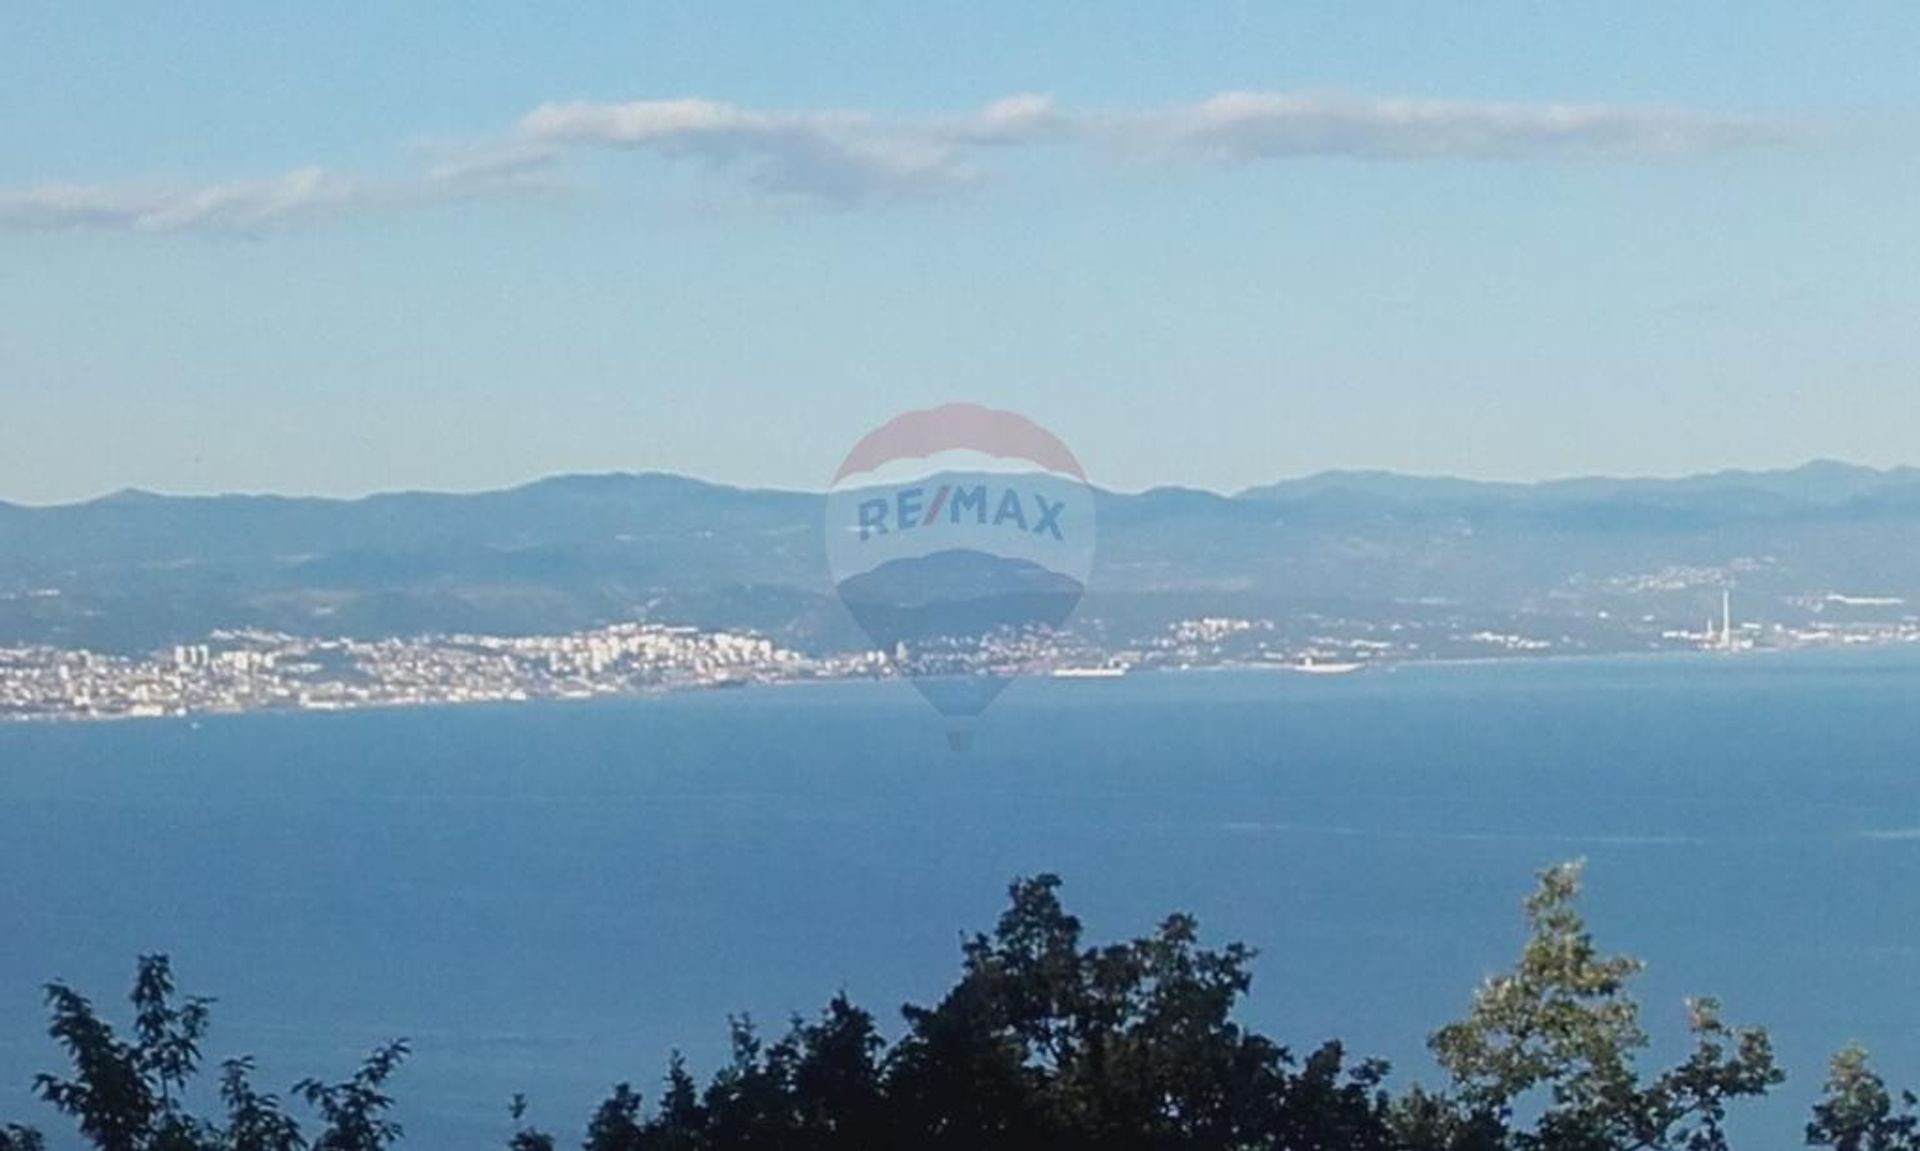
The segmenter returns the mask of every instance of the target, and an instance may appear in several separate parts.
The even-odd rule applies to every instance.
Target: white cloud
[[[1800,134],[1793,126],[1772,120],[1676,110],[1587,105],[1369,99],[1337,95],[1234,92],[1165,112],[1117,118],[1111,128],[1127,138],[1161,142],[1236,163],[1318,156],[1394,162],[1487,161],[1521,162],[1573,156],[1632,159],[1679,158],[1793,142]]]
[[[0,228],[43,230],[86,228],[162,231],[188,230],[248,232],[345,207],[364,197],[367,189],[357,181],[316,168],[303,168],[272,178],[187,186],[167,186],[151,184],[53,184],[15,191],[0,191]]]
[[[424,206],[511,189],[550,187],[553,155],[519,145],[447,145],[431,149],[433,160],[407,176],[382,178],[342,174],[317,167],[305,167],[270,177],[199,184],[169,184],[150,181],[83,184],[50,184],[16,190],[0,190],[0,231],[50,231],[84,229],[254,235],[324,216],[364,210]]]
[[[1626,160],[1673,159],[1795,142],[1802,134],[1792,125],[1761,118],[1675,110],[1592,105],[1398,100],[1324,94],[1231,92],[1191,104],[1137,111],[1065,111],[1044,94],[1007,97],[963,116],[892,119],[856,112],[764,112],[698,99],[609,104],[576,102],[543,105],[521,120],[521,138],[557,148],[603,147],[696,159],[719,169],[739,172],[761,189],[836,204],[936,192],[980,177],[982,153],[996,147],[1090,146],[1103,150],[1153,150],[1234,164],[1322,157],[1388,162],[1523,162],[1585,157]]]
[[[960,115],[894,116],[847,110],[768,111],[697,98],[608,103],[573,101],[542,104],[499,138],[431,145],[412,173],[387,179],[342,174],[311,166],[264,179],[172,186],[143,183],[55,184],[0,191],[0,230],[94,229],[255,233],[324,215],[360,209],[422,204],[552,184],[567,152],[584,149],[635,151],[702,165],[777,199],[829,206],[850,206],[939,195],[979,181],[991,153],[1007,149],[1076,148],[1100,153],[1149,151],[1232,166],[1320,157],[1391,163],[1536,162],[1562,159],[1669,160],[1800,142],[1807,135],[1796,125],[1768,118],[1625,106],[1404,100],[1307,93],[1229,92],[1186,105],[1140,110],[1067,110],[1046,95],[1016,94]]]
[[[519,133],[526,140],[557,147],[594,146],[642,151],[697,160],[719,169],[738,172],[764,191],[828,203],[852,203],[917,195],[970,181],[976,173],[966,158],[966,140],[935,122],[887,121],[866,113],[829,111],[765,112],[699,98],[608,104],[580,102],[544,104],[520,120]]]
[[[1052,98],[1048,95],[1028,93],[1007,97],[989,104],[978,112],[962,119],[952,126],[951,131],[957,138],[976,144],[1013,144],[1030,143],[1063,133],[1069,126],[1070,120],[1058,111]]]
[[[417,148],[427,163],[423,177],[415,182],[425,187],[447,191],[464,188],[517,187],[551,187],[556,181],[554,173],[557,157],[553,149],[527,141],[510,140],[506,141],[428,141]]]

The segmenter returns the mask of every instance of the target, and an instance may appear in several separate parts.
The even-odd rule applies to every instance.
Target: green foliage
[[[229,1116],[223,1142],[226,1151],[300,1151],[305,1145],[297,1121],[283,1112],[276,1096],[258,1093],[249,1081],[254,1067],[250,1058],[242,1057],[224,1062],[220,1093]]]
[[[1710,998],[1688,1003],[1691,1052],[1672,1068],[1641,1072],[1648,1041],[1630,985],[1641,964],[1597,948],[1578,909],[1580,867],[1573,863],[1546,870],[1525,908],[1531,933],[1514,968],[1483,983],[1462,1020],[1437,1030],[1429,1042],[1447,1081],[1444,1090],[1388,1092],[1384,1063],[1349,1060],[1337,1041],[1299,1055],[1235,1021],[1251,983],[1254,954],[1242,946],[1204,947],[1193,919],[1175,914],[1146,936],[1119,944],[1087,945],[1052,875],[1016,882],[994,931],[965,941],[959,980],[936,1004],[903,1008],[904,1032],[889,1045],[874,1017],[842,995],[769,1041],[745,1018],[731,1021],[731,1056],[703,1087],[675,1054],[655,1105],[621,1082],[589,1119],[584,1151],[1492,1151],[1723,1151],[1728,1104],[1763,1095],[1783,1080],[1764,1030],[1728,1026]],[[387,1084],[409,1053],[404,1040],[377,1048],[346,1081],[302,1080],[292,1091],[318,1122],[311,1140],[275,1096],[256,1090],[247,1058],[221,1064],[219,1118],[194,1117],[181,1102],[200,1065],[210,1000],[177,997],[167,959],[149,955],[138,964],[130,1038],[121,1038],[82,995],[59,983],[48,986],[49,1030],[71,1063],[70,1076],[41,1075],[37,1091],[99,1151],[385,1151],[402,1139]],[[1856,1048],[1836,1055],[1805,1141],[1837,1151],[1920,1151],[1920,1099],[1891,1092]],[[526,1122],[527,1102],[513,1098],[508,1151],[555,1151],[555,1137]],[[0,1151],[45,1151],[37,1131],[0,1127]]]
[[[643,1099],[624,1082],[617,1085],[612,1095],[599,1106],[588,1127],[585,1151],[629,1151],[642,1145],[641,1109]]]
[[[1915,1116],[1916,1096],[1912,1091],[1901,1091],[1898,1110],[1884,1080],[1869,1067],[1867,1052],[1851,1046],[1833,1056],[1821,1101],[1814,1107],[1814,1117],[1805,1131],[1808,1145],[1830,1147],[1840,1151],[1914,1151],[1920,1147],[1920,1120]]]
[[[72,1079],[44,1073],[34,1083],[41,1098],[75,1120],[82,1134],[103,1151],[167,1151],[196,1148],[204,1139],[203,1125],[181,1111],[179,1096],[199,1066],[199,1043],[207,1027],[209,1000],[191,997],[176,1007],[171,969],[165,956],[141,956],[131,997],[135,1012],[134,1039],[121,1040],[85,997],[58,981],[47,986],[46,998],[51,1018],[49,1034],[64,1048],[73,1067]]]
[[[1626,988],[1642,965],[1632,958],[1604,955],[1597,949],[1577,908],[1581,866],[1571,862],[1545,871],[1525,908],[1532,933],[1514,970],[1489,979],[1475,995],[1467,1018],[1433,1034],[1429,1046],[1452,1081],[1452,1116],[1447,1101],[1423,1096],[1407,1109],[1403,1130],[1429,1138],[1456,1135],[1477,1146],[1494,1130],[1507,1130],[1507,1145],[1521,1151],[1608,1151],[1643,1148],[1717,1151],[1727,1146],[1723,1127],[1727,1101],[1763,1095],[1782,1080],[1765,1030],[1733,1028],[1721,1021],[1717,1001],[1701,998],[1686,1005],[1694,1049],[1683,1063],[1644,1081],[1635,1060],[1647,1044],[1638,1005]],[[1522,1114],[1534,1116],[1532,1128],[1514,1125]]]
[[[1149,937],[1108,947],[1084,947],[1080,923],[1059,904],[1059,880],[1046,876],[1013,885],[1010,906],[994,931],[966,943],[961,980],[936,1006],[906,1008],[907,1033],[889,1050],[870,1015],[839,996],[814,1020],[794,1020],[783,1037],[768,1044],[745,1019],[733,1021],[731,1059],[699,1093],[676,1060],[660,1108],[642,1120],[639,1098],[623,1085],[601,1106],[589,1130],[588,1151],[683,1151],[765,1147],[791,1151],[981,1151],[1034,1147],[1051,1151],[1152,1149],[1383,1148],[1391,1145],[1380,1064],[1347,1068],[1341,1047],[1330,1043],[1298,1065],[1286,1049],[1238,1027],[1231,1015],[1250,985],[1251,952],[1236,946],[1217,951],[1202,948],[1192,919],[1176,915]]]
[[[312,1145],[314,1151],[383,1151],[404,1134],[400,1125],[387,1117],[393,1101],[382,1088],[410,1051],[405,1040],[398,1040],[371,1051],[361,1067],[346,1081],[330,1084],[309,1078],[293,1088],[321,1117],[327,1126]]]
[[[0,1128],[0,1151],[44,1151],[44,1139],[37,1130],[16,1125],[10,1124]]]
[[[277,1096],[259,1092],[251,1083],[253,1063],[244,1057],[222,1063],[219,1096],[226,1114],[216,1121],[187,1113],[183,1099],[201,1064],[201,1044],[209,1025],[211,1000],[192,996],[178,1001],[169,959],[155,955],[139,959],[131,999],[135,1014],[130,1038],[122,1039],[87,998],[59,981],[48,985],[49,1033],[66,1052],[71,1076],[43,1074],[34,1080],[39,1097],[73,1120],[82,1137],[98,1151],[305,1151],[309,1146],[296,1120],[284,1112]],[[348,1082],[329,1086],[310,1080],[295,1088],[319,1113],[326,1124],[312,1151],[381,1151],[400,1136],[400,1129],[383,1117],[391,1102],[379,1089],[406,1054],[404,1041],[377,1050]],[[41,1135],[30,1129],[10,1125],[0,1132],[0,1151],[44,1151]]]
[[[509,1142],[509,1151],[554,1151],[555,1145],[554,1137],[531,1126],[522,1124],[527,1108],[527,1101],[523,1095],[516,1093],[509,1108],[512,1119],[519,1125]]]

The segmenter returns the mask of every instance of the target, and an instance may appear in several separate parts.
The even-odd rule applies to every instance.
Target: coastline
[[[1151,678],[1239,674],[1292,678],[1302,682],[1370,681],[1379,676],[1432,669],[1447,673],[1501,668],[1660,665],[1806,661],[1851,656],[1883,656],[1906,652],[1920,653],[1920,640],[1894,640],[1885,642],[1796,647],[1612,652],[1546,652],[1391,659],[1367,664],[1339,674],[1312,675],[1297,664],[1263,661],[1136,667],[1117,677],[1055,677],[1042,672],[1025,673],[1008,678],[1060,684],[1064,689],[1077,690]],[[101,724],[188,723],[246,717],[400,712],[646,701],[726,694],[743,690],[791,690],[901,681],[908,677],[866,674],[862,675],[752,678],[698,683],[664,684],[584,694],[524,694],[512,696],[410,700],[371,700],[343,705],[303,706],[296,704],[257,707],[184,709],[160,713],[0,712],[0,727],[75,727]]]

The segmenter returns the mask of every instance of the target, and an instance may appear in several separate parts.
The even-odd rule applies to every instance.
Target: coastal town
[[[1604,642],[1558,630],[1537,634],[1454,621],[1378,623],[1316,617],[1282,626],[1269,619],[1220,616],[1179,620],[1154,635],[1119,644],[1096,643],[1067,629],[1012,628],[961,644],[933,645],[933,654],[904,649],[808,654],[753,633],[638,622],[552,636],[447,635],[381,639],[313,638],[256,630],[218,631],[199,642],[137,656],[42,646],[0,647],[0,721],[158,718],[280,710],[325,711],[635,696],[671,691],[931,674],[1040,674],[1064,679],[1112,677],[1137,672],[1230,667],[1282,669],[1327,676],[1408,662],[1664,652],[1742,652],[1920,644],[1920,618],[1905,613],[1883,620],[1790,625],[1736,620],[1728,595],[1719,614],[1696,629],[1662,626],[1650,616],[1615,630],[1633,640]]]
[[[313,639],[259,631],[217,632],[204,641],[137,658],[41,647],[0,649],[0,718],[136,718],[291,709],[318,711],[596,697],[693,687],[725,687],[760,681],[855,677],[881,673],[886,663],[876,655],[811,659],[753,635],[634,623],[563,636],[507,637],[468,635],[371,640]]]

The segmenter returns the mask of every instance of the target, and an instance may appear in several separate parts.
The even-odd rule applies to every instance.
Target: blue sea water
[[[1095,937],[1137,933],[1174,908],[1196,912],[1210,941],[1244,940],[1261,950],[1247,1020],[1301,1047],[1334,1035],[1429,1082],[1423,1036],[1460,1012],[1477,982],[1512,959],[1523,935],[1518,905],[1541,865],[1586,857],[1590,917],[1601,944],[1646,957],[1647,1024],[1669,1054],[1681,1036],[1684,995],[1719,994],[1731,1020],[1769,1024],[1794,1080],[1755,1115],[1756,1146],[1793,1146],[1831,1049],[1865,1042],[1895,1081],[1920,1084],[1920,655],[1871,653],[1422,667],[1326,679],[1273,672],[1140,675],[1117,681],[1022,681],[987,714],[971,752],[950,752],[938,716],[898,683],[755,689],[607,703],[0,728],[0,1117],[65,1130],[29,1093],[31,1073],[56,1065],[37,989],[59,976],[120,1013],[136,953],[170,952],[186,990],[218,995],[208,1056],[254,1053],[267,1086],[347,1072],[372,1043],[407,1035],[416,1052],[394,1084],[412,1147],[500,1146],[512,1093],[527,1093],[535,1121],[574,1137],[596,1100],[620,1078],[651,1091],[673,1046],[709,1067],[724,1049],[726,1015],[745,1011],[774,1028],[843,989],[893,1023],[898,1004],[935,998],[955,974],[961,932],[990,926],[1013,876],[1054,870]]]

